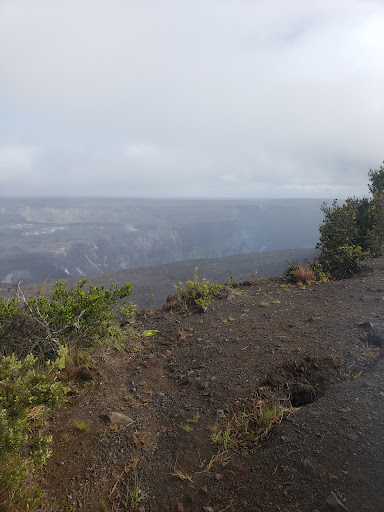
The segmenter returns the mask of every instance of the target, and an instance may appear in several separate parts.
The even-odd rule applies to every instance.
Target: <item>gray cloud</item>
[[[315,3],[302,0],[283,1],[213,0],[184,3],[173,0],[138,2],[131,0],[94,1],[2,0],[0,7],[0,194],[139,195],[313,197],[359,195],[366,193],[367,169],[381,164],[384,135],[384,69],[382,65],[384,8],[381,2],[355,0]]]

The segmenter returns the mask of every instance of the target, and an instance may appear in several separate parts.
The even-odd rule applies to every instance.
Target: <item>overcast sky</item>
[[[0,0],[0,195],[58,195],[220,197],[339,197],[367,195],[368,169],[378,168],[384,159],[384,1],[365,0],[147,0]]]

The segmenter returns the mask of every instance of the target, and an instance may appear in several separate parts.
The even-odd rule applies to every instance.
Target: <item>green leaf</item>
[[[142,334],[142,336],[151,337],[149,336],[154,336],[160,332],[161,331],[155,330],[145,330]]]

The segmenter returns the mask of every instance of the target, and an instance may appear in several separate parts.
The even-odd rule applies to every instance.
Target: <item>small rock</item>
[[[215,474],[215,478],[218,482],[219,481],[222,479],[222,474],[218,473]]]
[[[224,418],[225,414],[223,409],[217,409],[216,412],[216,419]]]
[[[365,328],[369,329],[367,328],[372,328],[373,326],[373,324],[371,322],[367,321],[362,321],[358,323],[359,327]]]
[[[382,333],[373,331],[374,332],[369,332],[366,337],[368,343],[377,347],[382,347],[384,343],[384,337]]]
[[[214,509],[211,507],[207,506],[203,506],[203,508],[204,512],[214,512]]]
[[[342,502],[336,495],[334,492],[331,492],[327,499],[326,498],[326,503],[329,510],[333,512],[348,512],[348,510]]]
[[[164,397],[165,395],[165,393],[161,392],[160,392],[157,394],[161,397]]]
[[[204,487],[200,487],[202,488],[200,489],[202,493],[207,494],[208,494],[208,490],[207,486],[202,486]]]
[[[217,298],[224,300],[232,300],[236,297],[232,288],[231,288],[227,286],[223,286],[220,290],[217,296]]]
[[[117,412],[112,412],[106,415],[109,420],[111,424],[116,424],[122,426],[128,425],[134,423],[133,419],[121,413]]]

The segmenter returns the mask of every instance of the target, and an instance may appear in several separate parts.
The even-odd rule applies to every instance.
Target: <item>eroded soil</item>
[[[44,469],[35,475],[35,483],[46,492],[45,510],[100,511],[133,510],[134,501],[139,512],[215,512],[223,511],[304,512],[339,510],[378,512],[384,510],[384,397],[382,345],[384,340],[384,258],[373,261],[370,270],[350,280],[311,285],[304,289],[297,286],[287,286],[281,281],[256,282],[250,286],[238,286],[228,297],[215,300],[206,313],[195,313],[185,316],[173,310],[164,310],[126,327],[128,340],[123,346],[104,355],[83,378],[93,377],[81,392],[72,395],[65,406],[48,417],[46,427],[53,435],[53,454]],[[213,443],[212,434],[240,421],[243,412],[274,395],[284,401],[288,411],[255,445],[229,447]],[[113,423],[106,416],[118,411],[134,421],[125,425]],[[148,328],[160,332],[154,337],[136,336]]]

